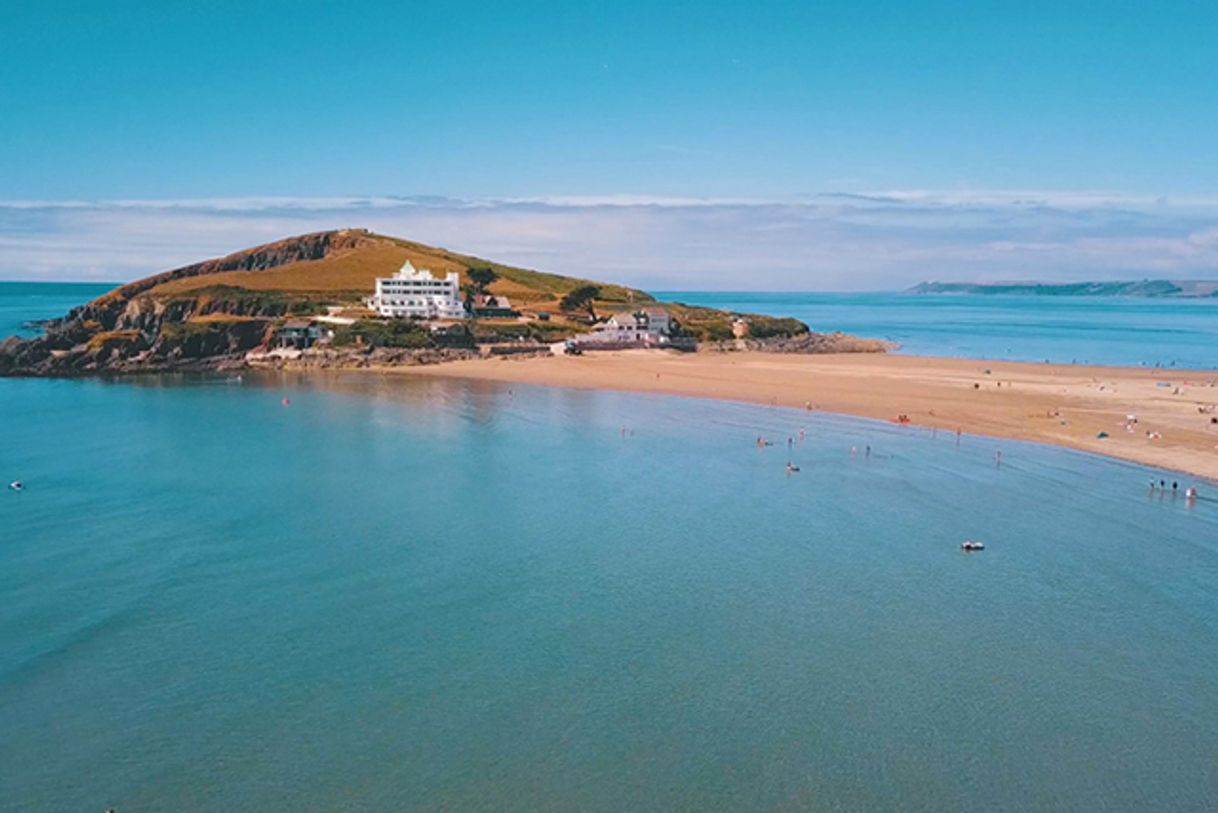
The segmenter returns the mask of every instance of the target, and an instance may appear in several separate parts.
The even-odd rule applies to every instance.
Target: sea
[[[1218,500],[1208,483],[1194,502],[1181,494],[1192,479],[1079,452],[782,408],[626,393],[358,374],[247,374],[70,380],[0,379],[0,478],[25,485],[0,493],[0,811],[491,811],[1203,811],[1218,807]],[[38,292],[35,306],[2,305],[8,325],[47,317],[58,292]],[[984,541],[984,552],[963,553],[963,539]]]
[[[1209,370],[1218,369],[1218,298],[1178,299],[1123,297],[984,295],[917,295],[901,293],[773,293],[657,291],[659,299],[753,313],[798,318],[819,332],[839,331],[863,337],[887,339],[899,345],[897,352],[905,354],[1077,364],[1172,367]]]

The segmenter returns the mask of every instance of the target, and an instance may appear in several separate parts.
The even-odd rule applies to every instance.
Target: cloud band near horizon
[[[0,279],[120,282],[300,233],[336,228],[361,227],[524,267],[625,283],[654,290],[878,290],[902,288],[922,280],[1063,280],[1218,277],[1218,200],[1143,198],[1095,193],[897,191],[860,194],[826,194],[783,200],[571,196],[469,200],[432,197],[324,197],[85,201],[0,201]]]

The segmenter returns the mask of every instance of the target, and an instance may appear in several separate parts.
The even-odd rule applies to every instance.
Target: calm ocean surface
[[[42,320],[62,316],[74,307],[84,304],[114,288],[113,284],[0,282],[0,340],[13,335],[32,336],[40,332],[37,328],[25,325],[30,320]]]
[[[936,296],[877,293],[854,294],[662,292],[659,298],[728,309],[799,318],[819,332],[837,331],[900,342],[902,353],[976,358],[1134,366],[1158,364],[1196,369],[1218,369],[1218,299],[1175,300],[1113,297],[1044,297],[980,295]]]
[[[0,480],[23,479],[27,489],[0,495],[0,811],[122,810],[258,811],[707,811],[818,810],[1202,811],[1218,803],[1218,502],[1147,495],[1148,469],[1047,447],[946,434],[764,407],[640,395],[354,375],[0,381]],[[963,538],[984,539],[985,553],[961,554]],[[785,440],[803,426],[809,437],[788,453]],[[757,434],[779,441],[758,451]]]

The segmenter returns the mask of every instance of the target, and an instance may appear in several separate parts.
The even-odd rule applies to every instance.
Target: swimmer
[[[865,446],[865,457],[869,459],[871,455],[872,450],[869,444]]]
[[[24,487],[22,480],[14,480],[9,484],[9,488],[14,491],[22,491]]]
[[[794,466],[789,460],[786,465],[786,471],[788,475],[793,473],[797,473],[801,470],[796,466]]]

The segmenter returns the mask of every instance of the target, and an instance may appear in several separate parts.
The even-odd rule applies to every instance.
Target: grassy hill
[[[491,292],[509,297],[513,302],[540,309],[556,310],[562,296],[581,285],[596,284],[601,292],[600,302],[611,305],[654,301],[647,293],[618,285],[529,270],[400,239],[359,230],[350,230],[307,235],[289,240],[308,241],[324,236],[329,238],[319,257],[307,252],[304,257],[264,267],[244,267],[239,259],[267,251],[267,247],[258,247],[213,262],[217,267],[198,273],[170,272],[138,293],[160,299],[174,299],[215,291],[272,294],[282,298],[339,304],[356,304],[373,292],[376,278],[391,276],[407,261],[441,275],[457,271],[465,285],[470,267],[489,267],[500,277],[488,287]]]
[[[376,278],[392,276],[406,262],[438,274],[457,273],[465,285],[473,268],[490,268],[497,275],[487,290],[510,299],[514,305],[549,317],[526,314],[519,319],[477,319],[470,323],[473,339],[480,344],[511,343],[524,339],[548,343],[588,330],[588,312],[564,313],[561,303],[567,293],[591,285],[600,293],[592,304],[598,318],[644,305],[663,307],[678,320],[685,336],[703,342],[731,339],[734,313],[673,303],[657,303],[648,293],[624,286],[520,268],[393,237],[352,229],[300,235],[161,273],[121,286],[49,323],[41,337],[0,341],[0,375],[67,375],[189,368],[193,365],[243,358],[246,351],[267,347],[288,317],[326,313],[331,308],[354,320],[354,344],[367,349],[374,334],[385,333],[395,346],[442,347],[417,323],[379,321],[366,307],[365,300],[374,293]],[[809,335],[808,327],[798,320],[748,315],[752,336],[757,339],[780,339]],[[335,346],[343,345],[341,331],[336,331]]]

